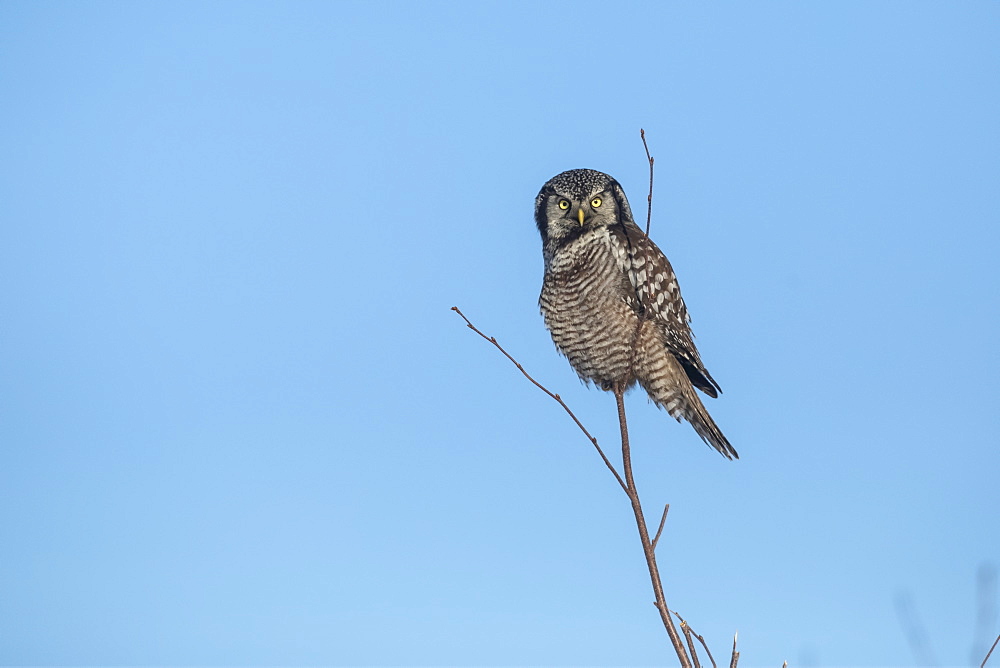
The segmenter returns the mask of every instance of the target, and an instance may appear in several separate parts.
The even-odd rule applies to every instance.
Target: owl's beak
[[[578,209],[578,217],[580,225],[583,226],[585,217],[585,213],[582,206]]]

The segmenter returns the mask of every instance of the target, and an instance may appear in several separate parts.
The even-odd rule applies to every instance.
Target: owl
[[[542,186],[535,203],[535,218],[543,242],[544,278],[538,306],[557,349],[565,356],[582,380],[607,391],[624,391],[638,383],[656,405],[666,410],[674,419],[688,421],[703,440],[730,460],[739,456],[707,411],[694,388],[716,398],[721,389],[704,365],[694,343],[688,312],[669,260],[635,223],[621,184],[608,175],[588,168],[561,172]]]

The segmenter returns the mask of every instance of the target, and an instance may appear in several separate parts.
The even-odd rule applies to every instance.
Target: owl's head
[[[565,241],[591,229],[633,222],[632,214],[622,187],[615,179],[604,173],[589,169],[577,169],[564,172],[552,178],[541,189],[535,201],[535,219],[544,243]]]

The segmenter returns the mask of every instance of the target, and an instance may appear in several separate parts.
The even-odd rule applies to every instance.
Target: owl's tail
[[[683,419],[690,423],[696,432],[706,443],[728,459],[739,459],[738,454],[711,417],[680,365],[672,356],[667,356],[666,363],[654,366],[652,377],[639,379],[640,383],[654,403],[665,410],[679,422]]]
[[[692,389],[689,400],[690,408],[682,415],[693,427],[700,437],[709,445],[718,451],[728,459],[739,459],[738,453],[718,427],[696,393]],[[679,420],[678,415],[672,415]]]

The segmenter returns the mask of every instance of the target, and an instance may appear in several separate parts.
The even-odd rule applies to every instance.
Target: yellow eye
[[[558,203],[559,208],[562,210],[568,210],[571,206],[569,201],[565,199],[561,199]]]
[[[591,205],[593,208],[597,208],[601,206],[603,202],[601,198],[600,197],[596,197],[591,200]]]

